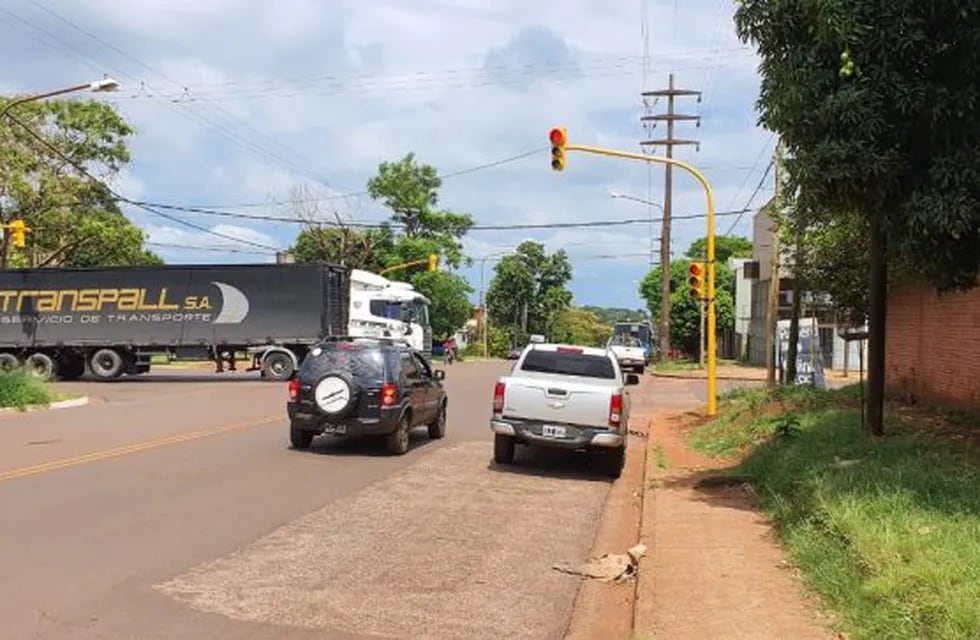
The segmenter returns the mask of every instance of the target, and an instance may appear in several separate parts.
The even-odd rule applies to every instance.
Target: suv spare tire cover
[[[356,389],[350,376],[345,373],[332,373],[321,378],[314,388],[314,399],[317,406],[325,415],[332,417],[343,417],[353,408],[356,398]]]

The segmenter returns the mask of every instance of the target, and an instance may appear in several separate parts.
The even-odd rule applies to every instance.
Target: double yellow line
[[[109,459],[220,434],[228,432],[271,423],[275,421],[283,420],[281,416],[271,416],[254,421],[233,424],[190,432],[181,433],[166,437],[113,448],[16,469],[0,472],[0,482]]]

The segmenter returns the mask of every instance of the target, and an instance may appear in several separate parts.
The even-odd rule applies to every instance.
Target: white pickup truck
[[[646,351],[640,344],[630,336],[622,335],[612,337],[607,344],[607,348],[611,350],[616,356],[620,364],[623,369],[630,369],[640,374],[643,374],[646,364]]]
[[[636,374],[623,374],[616,356],[609,349],[550,344],[532,344],[527,346],[510,374],[498,380],[494,389],[491,429],[495,433],[494,461],[499,464],[513,463],[516,444],[537,445],[595,452],[602,455],[605,468],[612,477],[618,478],[623,468],[627,443],[630,400],[625,387],[640,383]]]

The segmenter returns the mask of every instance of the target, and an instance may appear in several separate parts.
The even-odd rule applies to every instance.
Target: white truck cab
[[[385,337],[403,340],[413,348],[425,354],[432,354],[432,331],[429,316],[430,301],[409,283],[390,280],[377,274],[362,270],[355,269],[351,271],[349,333],[353,337]]]

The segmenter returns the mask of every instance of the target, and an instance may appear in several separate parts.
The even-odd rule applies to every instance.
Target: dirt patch
[[[836,637],[824,628],[796,576],[788,570],[785,558],[767,522],[755,511],[755,495],[745,483],[726,484],[709,480],[735,461],[707,457],[687,447],[686,434],[696,421],[687,416],[666,412],[655,417],[650,432],[651,447],[659,447],[671,463],[667,470],[649,464],[647,475],[648,492],[644,499],[642,541],[651,551],[640,564],[635,613],[635,630],[660,638],[683,639],[717,638],[764,638],[825,639]]]
[[[156,588],[193,608],[239,620],[403,638],[543,638],[562,638],[580,580],[552,569],[555,564],[577,564],[587,559],[603,503],[610,489],[608,481],[578,473],[558,475],[529,464],[503,469],[490,464],[490,444],[478,442],[440,448],[405,470],[350,497],[303,516],[230,555],[197,567]]]

